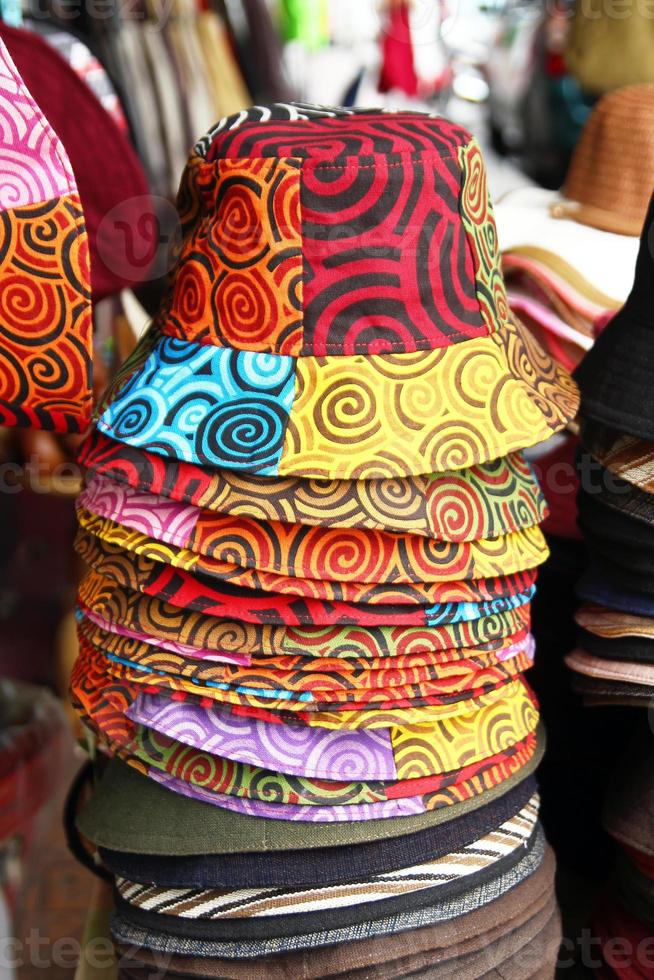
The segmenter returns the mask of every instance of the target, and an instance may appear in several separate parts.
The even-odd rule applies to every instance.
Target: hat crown
[[[397,354],[442,348],[494,332],[509,318],[483,161],[478,145],[464,129],[443,119],[419,113],[332,110],[316,107],[276,105],[265,109],[258,107],[222,121],[196,145],[183,178],[179,199],[183,233],[178,260],[160,321],[164,332],[177,338],[223,347],[294,356]]]
[[[603,97],[594,109],[582,133],[571,162],[564,186],[565,197],[589,210],[586,222],[602,229],[635,236],[639,235],[654,179],[654,85],[644,84],[620,89]]]

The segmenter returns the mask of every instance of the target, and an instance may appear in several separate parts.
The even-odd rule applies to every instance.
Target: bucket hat
[[[496,537],[542,521],[546,514],[544,499],[527,461],[520,452],[462,470],[424,476],[370,480],[309,480],[288,477],[284,479],[213,470],[141,450],[108,438],[94,428],[83,444],[78,459],[88,472],[140,490],[220,513],[288,523],[409,533],[455,541]]]
[[[653,702],[652,688],[648,685],[640,685],[619,681],[592,677],[574,672],[571,675],[571,685],[574,691],[582,695],[585,704],[592,705],[635,707],[649,707]]]
[[[242,785],[251,784],[255,794],[254,769],[266,768],[276,773],[266,782],[267,792],[281,773],[298,778],[303,785],[308,780],[385,782],[406,782],[409,790],[413,780],[449,773],[448,780],[453,781],[458,770],[489,764],[503,750],[513,750],[537,728],[538,713],[528,690],[511,691],[507,697],[471,715],[404,728],[387,726],[379,729],[351,731],[328,731],[290,724],[276,725],[263,719],[243,718],[218,709],[205,711],[204,707],[157,698],[158,714],[140,723],[134,713],[140,697],[131,688],[107,683],[92,695],[84,695],[74,677],[71,691],[88,720],[106,741],[156,765],[165,763],[166,771],[184,773],[192,756],[206,755],[205,784],[209,786],[221,767],[211,761],[217,755],[223,759],[221,780],[231,768],[236,787],[224,791],[238,793]],[[502,719],[503,739],[494,741],[488,727],[492,718],[495,725]],[[248,753],[238,747],[239,739],[248,736],[255,747]],[[194,738],[188,734],[190,724],[201,726],[207,736]],[[435,750],[437,736],[448,735],[447,748]],[[311,803],[307,793],[298,791],[292,798]],[[315,802],[326,786],[310,789]],[[371,801],[390,791],[388,787],[379,787]],[[330,788],[330,798],[337,802],[336,785]],[[283,801],[284,787],[275,798]],[[286,788],[294,781],[280,779]],[[401,793],[399,785],[392,791],[396,797]]]
[[[579,646],[596,657],[612,660],[649,664],[654,663],[654,642],[649,638],[641,638],[633,636],[612,637],[598,636],[583,629],[579,635]]]
[[[217,690],[238,691],[266,691],[266,698],[275,694],[295,701],[307,692],[317,700],[324,700],[327,693],[334,701],[349,700],[360,695],[363,702],[374,693],[395,688],[399,693],[413,686],[422,697],[442,695],[446,697],[457,691],[472,691],[513,677],[532,666],[535,640],[528,634],[493,653],[477,655],[475,650],[459,651],[440,662],[426,663],[422,654],[418,663],[406,663],[402,660],[355,662],[334,658],[326,663],[312,658],[306,663],[270,664],[265,661],[249,665],[213,663],[202,664],[195,659],[108,632],[92,624],[82,616],[78,621],[80,635],[108,658],[146,671],[151,670],[182,680],[192,681],[198,688],[216,686]],[[340,699],[340,693],[352,696]],[[387,701],[394,698],[390,692]]]
[[[438,719],[462,715],[498,700],[513,697],[525,682],[520,675],[447,696],[422,695],[419,689],[396,690],[384,687],[370,697],[360,692],[353,698],[327,694],[314,696],[309,692],[301,692],[293,699],[286,691],[242,688],[231,690],[225,685],[216,684],[203,686],[156,671],[133,667],[129,662],[107,657],[80,636],[81,655],[73,670],[71,685],[77,696],[80,710],[96,708],[95,699],[110,677],[113,685],[127,685],[127,690],[156,692],[180,701],[198,699],[206,703],[217,701],[241,713],[260,716],[267,712],[272,720],[286,719],[317,727],[345,729],[374,728],[412,724],[431,723]],[[111,705],[105,707],[113,713]]]
[[[654,398],[650,384],[647,358],[651,347],[652,309],[654,302],[654,251],[652,247],[652,238],[654,226],[654,196],[648,210],[641,237],[633,288],[624,306],[599,336],[593,348],[584,359],[575,374],[582,393],[581,414],[628,435],[650,441],[654,440]]]
[[[224,582],[233,587],[286,595],[375,605],[391,603],[428,606],[438,602],[446,595],[461,601],[480,601],[488,591],[487,584],[502,577],[517,584],[524,572],[531,572],[546,560],[549,550],[538,527],[487,542],[418,548],[433,580],[395,583],[392,576],[379,582],[338,581],[320,577],[319,569],[314,569],[319,577],[307,578],[249,568],[160,541],[107,519],[98,517],[78,506],[79,528],[76,546],[86,554],[107,555],[107,549],[119,549],[128,558],[138,556],[157,564],[189,571],[192,576],[221,587]],[[419,572],[410,570],[420,559],[410,553],[405,559],[401,548],[390,546],[380,555],[377,565],[392,570],[399,560],[408,569],[398,575],[418,577]],[[308,548],[318,560],[318,566],[330,559],[330,550],[337,565],[340,550],[338,533],[334,531],[332,537],[333,551],[327,547],[323,553],[312,548],[313,538],[308,543]],[[286,563],[293,560],[293,553],[286,558],[281,551],[275,559],[269,551],[268,558],[290,571]],[[368,575],[375,564],[373,551],[363,573]],[[235,545],[243,555],[243,540],[235,540]],[[96,558],[93,566],[100,570],[102,562]],[[506,564],[497,556],[507,552]],[[295,532],[289,529],[287,537],[294,538]],[[265,550],[264,534],[260,540]],[[430,539],[416,538],[422,543]],[[83,544],[90,538],[90,546]]]
[[[369,820],[327,824],[289,820],[268,820],[235,812],[187,798],[180,793],[171,791],[117,759],[111,759],[92,796],[79,813],[77,823],[80,832],[96,845],[129,853],[177,856],[210,853],[231,854],[245,852],[287,851],[351,845],[398,837],[440,825],[492,802],[532,775],[544,753],[544,734],[541,730],[536,751],[531,760],[499,784],[463,801],[411,816],[387,820]]]
[[[382,951],[366,954],[366,966],[355,966],[364,956],[356,952],[359,946],[373,947],[374,943],[359,942],[342,945],[337,959],[329,948],[319,952],[303,951],[256,961],[257,971],[251,970],[251,959],[240,965],[237,961],[209,960],[203,971],[199,960],[164,955],[166,962],[181,972],[167,972],[166,976],[172,978],[195,976],[249,979],[281,977],[309,978],[325,976],[322,965],[325,955],[331,964],[329,977],[351,980],[384,980],[417,976],[428,977],[432,980],[447,980],[455,971],[459,980],[474,980],[484,972],[517,980],[546,980],[552,973],[561,941],[560,919],[555,899],[549,893],[542,906],[530,905],[523,919],[487,932],[478,932],[469,939],[459,939],[448,946],[407,953],[405,934],[385,937],[389,941]],[[135,961],[131,955],[134,951],[119,946],[120,962],[119,980],[149,980],[152,967],[157,967],[156,954],[151,954],[151,966],[137,965],[146,958],[137,949]],[[429,932],[441,925],[411,932],[411,949],[415,932]],[[239,967],[250,967],[249,973],[239,971]],[[536,964],[544,964],[532,972]],[[629,935],[639,935],[632,930]],[[503,896],[497,903],[503,904]]]
[[[370,636],[371,647],[347,645],[341,650],[333,648],[308,649],[289,655],[275,653],[258,655],[247,652],[236,653],[219,649],[199,648],[154,636],[109,620],[81,602],[75,614],[93,643],[100,634],[108,645],[108,652],[127,653],[146,662],[149,655],[163,651],[168,659],[163,661],[170,671],[198,670],[209,678],[220,679],[224,674],[224,665],[229,664],[267,671],[296,670],[302,672],[314,670],[319,673],[354,673],[367,670],[422,669],[426,675],[436,676],[435,668],[458,662],[465,671],[473,657],[480,666],[505,661],[524,653],[533,655],[532,640],[528,633],[526,620],[515,620],[512,631],[509,621],[498,624],[496,637],[483,640],[471,647],[442,644],[447,636],[439,637],[440,644],[417,644],[415,649],[402,653],[394,644],[388,649],[376,644],[374,636]],[[347,638],[347,631],[343,631],[343,638]],[[104,632],[97,634],[95,627]]]
[[[239,657],[238,662],[249,662],[253,657],[280,656],[329,657],[335,654],[343,658],[383,658],[414,654],[442,653],[447,650],[478,647],[489,652],[502,645],[505,637],[527,632],[530,621],[530,606],[528,602],[508,611],[465,621],[426,628],[419,626],[382,626],[372,627],[343,625],[294,627],[264,624],[256,625],[180,609],[163,601],[120,586],[91,571],[81,582],[79,600],[84,614],[104,618],[104,627],[133,637],[135,633],[166,649],[179,649],[179,642],[173,638],[179,637],[188,643],[195,656],[209,659],[217,651],[229,658]]]
[[[195,567],[217,577],[229,577],[233,569],[312,580],[372,584],[400,584],[490,578],[522,571],[542,563],[549,554],[540,528],[532,526],[498,538],[455,543],[438,541],[421,536],[378,531],[315,527],[260,521],[250,518],[215,515],[209,511],[121,488],[118,484],[92,481],[77,500],[78,524],[96,536],[140,553],[153,553],[158,543],[171,545],[170,549],[160,548],[161,560],[168,558],[170,564],[191,569]]]
[[[501,935],[518,928],[551,903],[554,860],[551,849],[547,848],[543,862],[533,873],[497,899],[448,921],[413,930],[411,934],[411,950],[429,955],[431,963],[449,961],[469,945],[481,948],[495,935]],[[258,961],[250,960],[245,963],[170,956],[170,968],[188,976],[228,977],[232,980],[285,980],[290,976],[310,980],[316,980],[325,976],[349,976],[352,970],[395,960],[394,953],[400,942],[406,949],[406,935],[400,934],[327,947],[320,951],[304,951]],[[156,966],[153,954],[145,948],[118,946],[120,962],[141,961]]]
[[[109,437],[159,454],[202,465],[259,474],[346,479],[404,476],[466,468],[536,443],[565,425],[577,410],[576,387],[512,318],[506,305],[481,152],[468,133],[445,120],[415,113],[346,112],[277,105],[223,120],[195,146],[183,178],[179,199],[183,238],[168,295],[148,337],[117,382],[97,426]]]
[[[120,942],[188,956],[219,956],[224,958],[247,959],[304,948],[310,949],[395,933],[453,919],[500,897],[535,871],[543,862],[545,851],[544,836],[540,830],[533,845],[517,863],[503,865],[494,877],[487,878],[477,886],[432,906],[399,912],[385,918],[373,919],[351,926],[340,926],[295,936],[287,935],[269,939],[237,940],[196,939],[137,925],[121,911],[111,919],[112,936]]]
[[[128,137],[106,110],[85,79],[45,40],[32,30],[17,29],[1,23],[0,35],[32,94],[56,132],[69,157],[83,206],[90,259],[90,280],[95,303],[146,279],[154,257],[154,239],[143,233],[141,224],[145,216],[155,219],[155,207],[141,163]]]
[[[364,873],[381,874],[442,856],[470,844],[517,814],[536,792],[535,777],[529,777],[502,796],[446,823],[410,834],[371,842],[315,850],[267,851],[263,861],[257,852],[238,854],[238,861],[229,855],[202,854],[183,857],[154,856],[98,849],[103,864],[115,877],[128,877],[138,882],[173,888],[272,888],[291,885],[296,887],[345,883]]]
[[[649,494],[654,493],[654,478],[652,474],[652,465],[654,461],[654,443],[621,433],[592,419],[581,419],[582,444],[590,453],[590,459],[587,453],[581,453],[580,463],[583,472],[588,469],[592,469],[593,459],[599,462],[613,475]]]
[[[0,204],[0,268],[3,341],[0,353],[0,423],[5,426],[27,426],[65,433],[83,432],[89,422],[91,406],[91,318],[89,253],[83,210],[70,162],[60,140],[28,90],[6,48],[0,38],[0,87],[2,94],[0,152],[4,173]],[[35,37],[35,44],[48,46]],[[50,58],[61,60],[53,51]]]
[[[544,562],[549,552],[537,527],[511,536],[479,546],[462,544],[441,548],[442,564],[454,563],[454,573],[467,570],[473,575],[486,569],[503,572],[502,564],[494,559],[493,552],[506,546],[517,566],[526,563],[530,567],[488,577],[448,578],[439,567],[441,577],[432,581],[371,583],[298,577],[248,568],[161,542],[121,525],[78,509],[79,525],[75,548],[93,568],[101,572],[114,557],[120,555],[148,579],[147,570],[163,566],[188,572],[191,578],[213,587],[237,590],[246,598],[257,593],[366,605],[372,610],[379,605],[418,606],[429,607],[441,603],[444,598],[461,603],[487,601],[490,594],[514,595],[531,587],[535,577],[535,566]],[[431,561],[432,574],[436,574],[436,563]]]
[[[654,525],[634,519],[631,515],[616,508],[607,506],[604,500],[604,493],[597,494],[582,490],[578,496],[579,522],[584,529],[589,530],[598,537],[604,537],[607,542],[612,542],[639,550],[645,555],[654,545]],[[620,492],[614,497],[621,497]]]
[[[342,625],[297,627],[245,623],[181,609],[166,602],[117,585],[111,580],[91,571],[81,582],[78,599],[86,615],[90,611],[106,619],[106,628],[126,627],[128,631],[151,636],[160,647],[177,649],[180,641],[209,654],[214,650],[230,656],[238,655],[243,658],[272,655],[327,657],[337,652],[340,657],[371,658],[437,652],[457,648],[482,647],[493,650],[507,636],[526,631],[530,621],[530,604],[526,603],[506,612],[458,623],[427,628],[419,626],[387,626],[367,627]]]
[[[141,556],[135,556],[78,531],[76,549],[82,558],[102,576],[123,587],[162,599],[179,608],[251,623],[319,626],[350,623],[366,626],[436,625],[469,621],[530,603],[535,591],[532,578],[527,572],[513,578],[457,583],[443,583],[438,593],[444,601],[421,606],[397,603],[395,594],[391,594],[389,603],[376,604],[329,601],[239,587],[227,582],[220,583],[200,574],[193,575]]]

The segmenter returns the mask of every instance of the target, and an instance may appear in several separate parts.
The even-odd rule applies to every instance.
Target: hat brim
[[[584,419],[582,423],[582,443],[591,452],[593,457],[614,475],[649,494],[654,494],[654,441],[645,441],[633,436],[623,434],[618,430],[607,427],[591,419]]]
[[[83,444],[78,459],[91,475],[105,477],[119,484],[219,513],[301,525],[409,533],[443,540],[462,541],[497,537],[543,521],[547,512],[545,500],[527,460],[517,453],[459,471],[405,478],[328,482],[295,478],[281,479],[218,471],[154,454],[109,438],[94,428]]]
[[[579,646],[583,648],[586,652],[600,658],[611,660],[632,662],[648,664],[654,664],[654,642],[651,638],[628,636],[611,637],[599,636],[587,630],[582,630],[580,634]]]
[[[326,626],[290,627],[267,624],[255,625],[187,610],[118,585],[92,571],[80,583],[79,603],[107,621],[109,628],[122,627],[150,636],[158,643],[183,643],[193,648],[217,650],[246,657],[279,656],[295,656],[328,657],[337,651],[340,657],[364,658],[391,657],[406,654],[429,654],[451,649],[501,645],[505,636],[527,630],[530,623],[530,607],[528,603],[508,611],[458,624],[446,624],[431,626],[394,626],[368,627],[333,624]]]
[[[217,956],[242,960],[291,951],[303,947],[312,951],[323,946],[335,945],[360,938],[361,927],[336,927],[306,934],[301,941],[292,936],[253,940],[227,940],[193,939],[175,936],[168,932],[135,926],[123,915],[114,915],[111,927],[114,938],[133,947],[141,945],[167,952],[180,952],[187,956]],[[534,873],[542,865],[546,846],[543,833],[539,830],[534,844],[518,862],[505,865],[502,870],[498,868],[495,876],[487,878],[476,888],[471,888],[451,901],[445,900],[433,906],[395,914],[381,919],[368,919],[365,925],[366,937],[382,936],[458,917],[462,907],[475,908],[499,898]]]
[[[324,600],[311,594],[302,595],[245,587],[212,578],[200,572],[190,573],[183,569],[175,569],[169,563],[129,552],[79,529],[74,545],[79,555],[95,570],[119,585],[165,601],[179,608],[251,623],[313,626],[343,624],[404,626],[462,622],[505,611],[529,603],[535,591],[533,570],[493,579],[435,583],[433,597],[419,603],[407,603],[406,596],[393,589],[380,593],[370,586],[370,599],[354,602],[340,599]]]
[[[518,322],[508,322],[496,333],[436,350],[406,354],[313,358],[251,353],[150,335],[125,373],[136,370],[112,398],[97,422],[100,430],[114,439],[165,456],[199,465],[271,476],[293,476],[323,479],[369,479],[426,474],[467,468],[541,442],[566,425],[576,414],[579,397],[574,383]]]
[[[616,308],[626,301],[632,286],[639,245],[640,228],[633,237],[601,230],[567,216],[555,217],[551,211],[567,207],[569,203],[557,192],[534,187],[516,189],[505,195],[494,207],[500,250],[506,252],[534,247],[559,259],[555,266],[561,271],[560,263],[564,262],[594,289],[600,293],[607,308]]]
[[[602,657],[598,657],[581,648],[577,648],[565,657],[565,663],[572,670],[593,677],[643,686],[651,686],[654,696],[654,665],[650,664],[622,661],[615,661]]]
[[[484,949],[490,940],[513,932],[540,912],[550,907],[553,899],[553,880],[555,864],[553,852],[547,847],[544,860],[535,871],[496,900],[486,904],[471,906],[472,910],[446,922],[411,930],[411,950],[429,956],[428,965],[444,962],[451,971],[453,960],[461,950]],[[229,978],[233,980],[282,980],[301,975],[307,980],[319,980],[327,976],[345,978],[353,970],[370,970],[372,965],[393,962],[400,945],[406,952],[406,933],[365,939],[326,948],[307,957],[303,950],[282,957],[278,956],[242,962],[213,959],[169,956],[170,969],[186,976]],[[151,967],[159,964],[157,954],[144,947],[136,949],[118,945],[118,958],[146,963]],[[542,963],[542,955],[529,962]],[[405,976],[401,969],[397,975]]]
[[[167,700],[147,695],[137,697],[126,713],[132,721],[197,749],[206,748],[224,758],[292,775],[331,780],[348,779],[383,780],[404,779],[417,774],[438,774],[489,758],[499,748],[494,739],[492,718],[498,719],[503,710],[502,747],[514,744],[536,729],[539,715],[525,689],[501,708],[496,704],[471,717],[467,725],[449,726],[447,722],[437,723],[419,732],[394,728],[376,733],[359,732],[354,736],[346,732],[330,732],[308,727],[295,726],[289,733],[282,733],[273,723],[226,713],[220,709],[211,711],[189,703],[181,710]],[[184,723],[204,718],[211,741],[198,737],[202,727]],[[434,751],[434,745],[444,746],[445,751]]]
[[[575,612],[575,620],[578,625],[597,636],[609,639],[617,639],[629,637],[654,640],[654,619],[646,616],[638,616],[612,609],[599,605],[584,604]]]
[[[169,856],[173,855],[226,854],[322,848],[377,841],[412,833],[445,823],[472,811],[502,796],[532,774],[541,761],[545,747],[544,732],[539,728],[538,746],[532,759],[520,770],[503,782],[479,795],[452,806],[390,821],[358,821],[342,824],[301,823],[294,821],[273,821],[247,816],[188,799],[163,787],[116,759],[111,760],[91,799],[77,816],[77,825],[83,834],[97,845],[125,852]]]
[[[314,595],[329,598],[343,597],[353,601],[370,601],[370,585],[389,596],[407,591],[407,601],[423,594],[427,603],[439,597],[431,587],[444,582],[478,580],[512,575],[540,566],[550,554],[544,537],[537,525],[497,538],[456,544],[448,542],[438,543],[420,536],[384,536],[382,532],[345,531],[317,528],[307,529],[241,521],[216,522],[196,520],[193,526],[173,527],[158,519],[167,506],[145,510],[120,505],[112,493],[103,499],[85,492],[78,500],[77,515],[80,527],[106,542],[165,563],[251,588],[266,588],[288,594]]]
[[[636,587],[625,584],[621,577],[621,569],[603,558],[595,557],[589,569],[583,575],[577,586],[577,592],[583,599],[605,605],[611,608],[635,615],[654,617],[654,598]]]

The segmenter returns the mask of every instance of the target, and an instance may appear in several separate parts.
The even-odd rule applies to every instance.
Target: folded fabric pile
[[[654,85],[636,85],[607,94],[597,103],[580,137],[561,192],[526,187],[509,193],[497,205],[496,212],[509,304],[556,361],[572,372],[592,346],[595,338],[625,301],[630,290],[641,228],[654,178]]]
[[[506,302],[481,152],[464,129],[419,113],[348,112],[282,104],[223,120],[194,148],[178,195],[183,239],[162,312],[111,393],[81,456],[89,476],[79,503],[78,550],[90,567],[79,592],[80,656],[71,682],[74,704],[103,749],[114,756],[77,823],[115,878],[114,932],[128,977],[165,952],[173,974],[228,977],[348,975],[404,976],[432,963],[430,976],[479,976],[500,965],[514,976],[551,976],[560,931],[552,886],[553,863],[538,823],[538,798],[532,774],[544,750],[536,702],[523,676],[534,658],[529,613],[537,567],[548,555],[538,524],[546,512],[538,484],[520,451],[564,427],[577,411],[577,388],[511,315]]]
[[[652,928],[654,924],[654,755],[651,732],[647,724],[642,724],[608,787],[603,814],[604,826],[618,847],[613,876],[594,914],[592,934],[600,939],[603,964],[601,977],[640,978],[650,976],[653,968],[652,947]]]
[[[582,394],[582,419],[581,489],[578,502],[581,526],[593,561],[578,590],[585,601],[576,617],[581,630],[578,648],[567,657],[567,664],[576,672],[575,685],[593,702],[648,704],[654,690],[654,565],[652,547],[654,543],[654,397],[652,393],[650,357],[654,292],[654,257],[650,246],[654,227],[654,196],[643,227],[633,289],[623,309],[611,322],[577,372]]]

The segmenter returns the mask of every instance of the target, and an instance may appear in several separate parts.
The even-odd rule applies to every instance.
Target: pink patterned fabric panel
[[[196,525],[200,511],[196,507],[134,490],[130,487],[116,483],[98,475],[90,481],[78,499],[79,505],[97,516],[119,523],[157,540],[168,542],[178,547],[185,547]]]
[[[0,186],[0,211],[48,201],[76,192],[75,181],[69,161],[60,141],[25,86],[3,42],[0,39],[0,168],[2,175]]]

